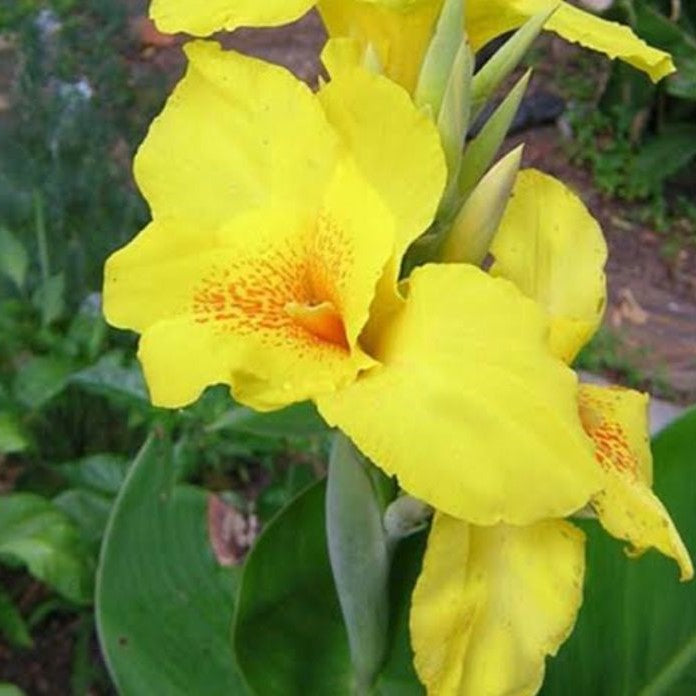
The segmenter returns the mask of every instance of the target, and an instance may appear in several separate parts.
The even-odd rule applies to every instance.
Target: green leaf
[[[527,88],[531,72],[527,71],[510,91],[485,124],[477,136],[466,146],[462,159],[458,185],[458,190],[461,200],[465,200],[481,179],[494,160],[505,138]]]
[[[14,685],[2,682],[4,683],[0,683],[0,696],[24,696],[24,692]]]
[[[51,586],[65,597],[77,603],[91,602],[94,565],[93,559],[74,524],[64,513],[47,500],[33,494],[13,493],[0,499],[0,556],[25,565],[33,576]]]
[[[21,452],[28,448],[29,444],[29,439],[19,421],[13,414],[6,412],[0,412],[0,454],[11,454]]]
[[[675,174],[696,157],[696,125],[682,124],[665,130],[643,145],[639,153],[632,163],[627,184],[631,195],[647,195],[659,189],[666,178]]]
[[[320,481],[301,494],[265,528],[247,558],[239,590],[233,634],[233,645],[239,667],[251,689],[257,696],[292,694],[350,694],[352,685],[349,646],[333,581],[328,554],[325,529],[325,481]]]
[[[64,463],[56,468],[59,472],[72,486],[86,488],[104,495],[113,497],[118,493],[125,479],[130,463],[127,459],[120,455],[107,453],[92,455],[76,461]]]
[[[120,399],[132,404],[150,407],[149,397],[141,369],[135,362],[124,366],[123,361],[123,354],[119,351],[113,351],[103,356],[93,365],[74,374],[70,381],[88,391],[110,398]]]
[[[100,542],[107,524],[113,501],[103,495],[88,490],[74,489],[69,489],[62,492],[53,499],[54,505],[68,516],[80,530],[88,543],[96,544]]]
[[[280,410],[271,412],[258,412],[246,407],[234,407],[220,417],[206,429],[211,432],[226,430],[264,437],[295,437],[302,438],[326,434],[331,430],[319,415],[313,403],[307,401],[289,406]]]
[[[359,693],[366,689],[372,684],[384,658],[387,643],[389,558],[386,536],[382,522],[382,511],[366,469],[369,465],[345,436],[339,433],[335,437],[329,464],[326,498],[326,525],[329,556],[338,597],[347,631],[352,659]]]
[[[69,361],[55,356],[33,357],[23,364],[16,374],[13,385],[13,391],[16,399],[29,409],[38,410],[64,390],[67,385],[72,370],[72,366]]]
[[[26,250],[20,241],[5,227],[0,227],[0,273],[9,279],[21,290],[24,286],[29,263],[29,259]]]
[[[595,524],[585,523],[584,527],[588,533],[587,577],[584,603],[574,632],[555,660],[551,660],[543,693],[547,695],[609,696],[636,694],[643,696],[691,696],[696,682],[696,582],[679,584],[674,563],[653,551],[638,559],[627,558],[620,543],[610,538]],[[696,548],[694,542],[696,531],[696,409],[692,409],[682,418],[661,432],[653,441],[655,490],[669,511],[693,557]]]
[[[62,272],[46,278],[41,284],[34,293],[32,300],[33,304],[40,311],[43,326],[48,326],[61,317],[65,310],[65,278]]]
[[[251,690],[260,696],[294,694],[348,696],[354,694],[349,646],[330,566],[325,531],[325,481],[320,481],[301,494],[266,527],[247,558],[239,591],[233,634],[233,645],[239,666]],[[389,582],[390,605],[389,642],[386,661],[373,689],[375,694],[387,696],[407,696],[424,693],[414,673],[408,631],[408,613],[411,593],[420,568],[424,545],[422,534],[401,542],[396,550]]]
[[[27,626],[22,616],[9,595],[0,587],[0,635],[3,635],[12,645],[27,648],[32,646],[32,640]]]
[[[99,638],[114,682],[122,694],[148,694],[225,696],[244,693],[228,646],[237,570],[217,564],[209,542],[207,526],[208,495],[204,490],[188,486],[173,486],[172,452],[169,444],[150,438],[133,464],[114,506],[103,544],[97,580],[96,610]]]
[[[375,691],[378,696],[420,696],[425,694],[425,690],[418,680],[413,664],[413,653],[410,642],[409,623],[411,596],[420,572],[428,534],[422,531],[403,540],[397,546],[393,556],[389,586],[390,610],[389,648],[385,662],[378,678]]]

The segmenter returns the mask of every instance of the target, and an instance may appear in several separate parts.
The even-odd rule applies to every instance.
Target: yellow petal
[[[571,370],[550,355],[547,346],[547,326],[539,308],[505,280],[494,279],[473,266],[440,264],[421,267],[412,274],[406,303],[381,330],[375,357],[382,363],[339,392],[319,398],[318,405],[327,422],[342,429],[364,453],[388,473],[397,475],[404,490],[450,515],[482,525],[502,521],[521,525],[547,517],[561,517],[582,507],[598,488],[600,476],[592,459],[591,443],[583,433],[577,412],[576,379]]]
[[[323,64],[330,76],[336,77],[343,72],[352,70],[360,67],[363,62],[364,50],[359,41],[353,38],[345,37],[331,38],[326,42],[321,54],[321,60]]]
[[[647,73],[655,83],[676,70],[669,54],[648,45],[628,27],[602,19],[562,1],[544,28],[555,32],[567,40],[607,55],[612,59],[618,58]],[[467,0],[465,5],[467,30],[474,50],[478,50],[490,40],[506,32],[519,27],[535,14],[550,10],[559,0]]]
[[[160,30],[168,33],[185,32],[199,36],[206,36],[220,30],[232,30],[241,26],[276,26],[295,20],[310,9],[314,3],[312,0],[152,0],[150,13]]]
[[[607,247],[600,227],[579,198],[559,181],[538,171],[530,169],[520,172],[497,234],[492,243],[491,252],[495,259],[490,273],[512,280],[524,294],[540,303],[551,318],[551,347],[555,355],[570,363],[600,325],[606,301],[606,281],[604,270],[607,254]]]
[[[421,573],[413,595],[410,624],[416,669],[430,696],[497,696],[504,694],[523,696],[535,694],[542,684],[546,656],[555,654],[572,630],[581,601],[584,575],[584,534],[563,520],[550,520],[523,527],[506,526],[477,527],[438,513],[434,519]]]
[[[437,209],[447,176],[446,166],[437,129],[430,119],[418,110],[404,91],[383,76],[375,75],[364,69],[345,67],[318,94],[329,122],[355,159],[362,173],[392,212],[396,223],[397,256],[402,255],[407,246],[429,226]]]
[[[639,554],[652,547],[675,560],[680,567],[682,580],[693,578],[693,567],[688,553],[667,511],[651,490],[652,476],[652,460],[649,443],[647,416],[648,396],[641,393],[623,388],[582,385],[579,392],[579,410],[584,427],[596,446],[596,458],[604,478],[604,488],[593,498],[592,503],[602,524],[610,534],[631,543],[632,553]]]
[[[412,93],[415,88],[421,65],[444,0],[372,0],[320,0],[318,4],[319,10],[331,36],[357,38],[363,46],[372,45],[377,52],[386,75]]]
[[[237,399],[259,410],[274,408],[347,385],[360,370],[375,364],[357,345],[357,337],[366,321],[378,279],[393,249],[393,223],[390,213],[348,160],[336,170],[316,219],[291,209],[262,210],[241,215],[213,234],[203,235],[206,243],[195,249],[196,234],[171,222],[151,224],[139,237],[108,260],[105,276],[105,312],[110,322],[144,332],[140,354],[154,404],[177,408],[193,401],[209,383],[229,383]]]
[[[153,123],[135,161],[136,179],[151,207],[154,217],[176,217],[189,220],[198,227],[214,229],[238,212],[267,205],[307,205],[317,207],[336,162],[336,139],[316,98],[307,87],[282,68],[229,51],[223,52],[218,45],[210,42],[195,42],[185,47],[190,63],[187,73],[170,98],[163,112]]]

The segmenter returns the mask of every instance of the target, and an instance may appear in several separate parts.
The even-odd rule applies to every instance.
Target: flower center
[[[319,339],[336,345],[347,350],[349,348],[342,318],[332,302],[326,301],[317,304],[292,301],[285,304],[284,308],[285,312],[294,322]]]

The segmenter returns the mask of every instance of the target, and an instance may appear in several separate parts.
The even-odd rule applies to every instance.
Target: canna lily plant
[[[581,603],[584,574],[584,534],[569,521],[547,519],[529,526],[476,526],[437,512],[431,529],[422,572],[412,599],[411,628],[416,668],[429,693],[469,695],[482,694],[535,693],[542,685],[545,655],[554,654],[572,630]],[[550,349],[565,362],[570,362],[599,325],[606,297],[603,269],[607,251],[600,228],[579,199],[558,181],[535,170],[524,170],[518,175],[512,198],[491,247],[493,276],[507,278],[544,308],[550,322]],[[629,543],[629,554],[636,557],[652,547],[677,561],[683,581],[694,577],[690,557],[664,506],[651,491],[652,461],[648,442],[647,395],[621,387],[580,384],[576,402],[584,430],[595,446],[595,463],[603,481],[601,489],[593,495],[584,514],[595,515],[608,533]]]
[[[477,100],[471,48],[526,22],[495,69],[485,74],[488,94],[542,26],[638,65],[656,79],[672,69],[669,57],[646,46],[628,31],[558,2],[466,2],[322,0],[318,6],[333,36],[323,56],[332,79],[315,94],[283,69],[198,40],[187,45],[188,69],[135,157],[135,177],[151,207],[152,221],[133,241],[110,257],[105,268],[104,311],[111,324],[140,333],[139,355],[154,404],[172,409],[191,404],[209,384],[226,384],[237,401],[263,412],[311,399],[327,423],[339,430],[337,449],[344,451],[346,438],[375,466],[396,479],[404,495],[393,501],[385,517],[399,517],[404,501],[415,503],[418,524],[432,520],[421,574],[413,596],[410,624],[415,669],[430,695],[534,694],[542,684],[546,655],[554,654],[571,631],[582,599],[585,538],[568,517],[595,516],[609,533],[629,543],[632,556],[653,547],[677,561],[684,581],[694,575],[690,558],[666,510],[653,493],[644,394],[616,388],[581,385],[569,365],[600,324],[605,302],[606,247],[600,228],[579,200],[559,182],[534,170],[519,171],[521,151],[514,151],[488,169],[527,81],[521,80],[477,140],[461,149]],[[151,11],[163,30],[207,34],[225,26],[281,24],[300,16],[312,3],[154,0]],[[384,657],[384,645],[366,658],[361,640],[360,595],[346,559],[329,538],[331,560],[347,628],[359,692],[367,694]],[[350,539],[359,510],[326,521],[331,535]],[[343,477],[330,465],[329,486],[341,499]]]

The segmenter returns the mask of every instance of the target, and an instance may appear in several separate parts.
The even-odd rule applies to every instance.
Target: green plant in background
[[[658,226],[663,227],[680,215],[678,199],[692,187],[696,174],[693,163],[696,153],[696,7],[690,2],[673,3],[668,0],[626,0],[616,3],[611,12],[633,26],[636,32],[649,43],[672,53],[677,71],[658,84],[651,84],[642,73],[623,63],[614,63],[608,82],[599,102],[599,108],[580,104],[571,109],[570,122],[575,134],[577,155],[591,165],[597,185],[603,190],[629,199],[644,199],[649,201],[649,212]]]
[[[0,8],[0,34],[6,42],[0,57],[2,73],[7,80],[12,111],[0,113],[0,455],[0,564],[9,578],[0,585],[0,635],[19,649],[31,647],[33,635],[49,615],[68,612],[80,617],[73,660],[73,694],[85,694],[93,682],[106,679],[90,666],[94,575],[101,540],[114,498],[125,478],[133,456],[149,432],[167,433],[174,447],[177,475],[204,484],[208,489],[240,492],[223,494],[243,512],[265,520],[321,471],[322,435],[308,414],[300,413],[305,429],[290,428],[294,411],[259,424],[257,417],[231,403],[227,394],[212,389],[200,403],[176,416],[151,407],[131,337],[109,330],[102,317],[99,291],[104,256],[132,235],[145,218],[146,208],[131,183],[128,160],[165,95],[166,77],[155,68],[132,69],[137,47],[130,43],[125,4],[117,0],[98,0],[79,7],[71,2],[3,4]],[[24,584],[12,581],[22,569],[53,592],[22,612],[15,603]]]

